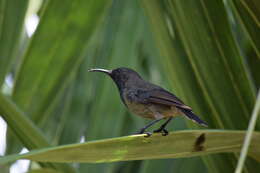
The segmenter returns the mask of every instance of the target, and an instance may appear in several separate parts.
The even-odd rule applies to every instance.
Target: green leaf
[[[40,169],[33,169],[26,173],[62,173],[62,172],[52,169],[47,168],[44,168]]]
[[[33,120],[37,122],[43,118],[50,105],[54,102],[56,97],[66,85],[72,74],[76,72],[84,57],[82,55],[86,47],[89,40],[101,18],[105,8],[109,3],[109,1],[100,0],[96,1],[90,0],[82,0],[75,2],[68,0],[62,1],[62,8],[60,8],[60,0],[54,0],[48,2],[42,15],[40,21],[38,28],[30,43],[22,64],[16,78],[13,94],[13,97],[18,106],[23,110],[29,113]]]
[[[67,163],[76,162],[93,163],[112,162],[132,160],[154,159],[163,158],[173,158],[190,157],[217,153],[232,152],[236,152],[240,151],[243,141],[246,132],[242,131],[213,130],[189,130],[183,131],[174,132],[165,137],[160,134],[155,134],[150,137],[144,137],[147,135],[136,135],[109,139],[89,142],[78,144],[67,145],[55,147],[45,148],[33,151],[20,155],[11,155],[0,158],[0,163],[2,164],[19,159],[27,159],[35,161],[48,162],[62,162],[60,163],[69,162]],[[260,132],[254,132],[253,135],[252,142],[249,149],[249,153],[253,155],[260,153]]]
[[[169,1],[143,0],[145,8],[150,19],[159,50],[162,56],[160,60],[163,73],[167,76],[174,91],[184,102],[192,107],[195,113],[204,118],[211,128],[246,129],[255,99],[255,88],[248,69],[241,49],[233,36],[232,27],[223,1],[179,1],[171,0]],[[230,172],[234,170],[237,156],[230,154],[228,155],[221,155],[202,157],[206,162],[208,169],[217,172]],[[254,162],[249,161],[246,165],[245,172],[249,170],[258,169],[254,166]],[[256,129],[260,129],[260,123],[257,123]],[[222,168],[217,166],[222,164]]]
[[[62,4],[57,0],[52,1],[44,0],[41,10],[37,13],[40,17],[40,23],[35,34],[28,42],[20,44],[13,39],[20,30],[21,26],[2,25],[3,21],[10,23],[23,23],[22,14],[24,0],[0,0],[0,43],[5,49],[0,49],[0,55],[10,51],[12,58],[0,56],[0,78],[4,79],[10,68],[10,63],[14,76],[18,74],[13,98],[17,99],[20,111],[23,115],[35,119],[34,123],[29,119],[32,125],[43,132],[45,137],[54,145],[77,143],[82,135],[88,141],[114,137],[131,134],[143,126],[145,121],[139,117],[128,113],[121,102],[116,87],[110,79],[101,74],[88,74],[87,69],[97,67],[110,69],[122,66],[130,67],[136,70],[147,80],[167,88],[179,97],[210,124],[210,128],[225,128],[246,130],[255,100],[255,88],[259,86],[259,57],[257,53],[258,31],[251,14],[259,18],[257,0],[211,1],[202,0],[198,1],[166,0],[157,1],[147,0],[149,15],[155,24],[150,26],[157,31],[153,33],[156,39],[156,43],[152,38],[147,20],[143,15],[143,10],[139,5],[139,0],[112,0],[113,4],[106,15],[103,25],[96,27],[103,10],[97,10],[88,16],[91,7],[102,1],[86,0],[72,1],[65,0]],[[191,158],[173,159],[141,160],[125,162],[107,162],[98,164],[84,163],[73,163],[78,172],[88,172],[125,173],[136,172],[143,173],[147,172],[152,173],[162,172],[166,173],[205,172],[217,173],[234,172],[239,154],[224,153]],[[260,164],[248,157],[243,171],[247,173],[259,170]],[[169,130],[187,129],[181,117],[176,119],[168,126]],[[21,125],[25,123],[23,119],[17,127],[11,126],[17,134],[21,128],[20,141],[26,140],[31,133],[26,133]],[[7,151],[14,146],[22,147],[14,140],[7,140]],[[91,17],[98,18],[90,28],[83,23]],[[9,119],[15,124],[21,118],[10,115]],[[259,152],[250,156],[259,161],[260,156]],[[14,15],[5,20],[8,9]],[[53,165],[39,163],[42,166],[47,166],[54,169]],[[19,47],[19,52],[14,49],[8,47]],[[10,153],[19,153],[14,148]],[[45,167],[37,172],[47,171]],[[109,2],[103,0],[101,6]],[[87,7],[82,7],[88,3],[92,4]],[[29,169],[34,171],[34,164]],[[4,35],[5,39],[10,41],[2,41]],[[260,128],[258,121],[256,129]],[[2,33],[4,26],[6,33]],[[20,70],[16,67],[21,64]],[[13,99],[11,104],[16,104]],[[252,80],[256,80],[254,86]],[[10,3],[8,8],[5,4]],[[173,140],[168,146],[175,142]]]
[[[245,53],[249,68],[250,71],[253,79],[255,83],[255,86],[260,86],[260,73],[259,69],[260,63],[260,38],[259,40],[260,31],[259,26],[260,28],[260,12],[258,7],[260,6],[260,1],[256,0],[236,0],[232,1],[227,1],[227,6],[231,8],[228,9],[234,14],[232,18],[233,18],[236,23],[236,29],[234,29],[234,33],[238,34],[237,35],[237,42],[243,50]]]
[[[34,123],[22,112],[21,111],[9,98],[0,93],[0,114],[5,120],[12,131],[24,145],[26,147],[29,149],[32,149],[46,147],[51,146],[40,130],[40,129],[36,127]],[[41,166],[45,166],[55,168],[61,170],[66,170],[69,172],[74,172],[72,168],[67,165],[63,165],[51,163],[49,164],[44,164]]]
[[[247,132],[245,138],[242,150],[241,151],[240,157],[237,165],[236,172],[237,173],[241,173],[242,171],[243,166],[246,158],[246,156],[248,152],[250,144],[251,141],[253,136],[252,135],[254,131],[256,122],[259,114],[260,112],[260,92],[259,90],[255,106],[251,117]]]
[[[260,1],[258,0],[236,0],[232,1],[228,1],[229,5],[230,3],[233,11],[234,11],[236,19],[240,22],[241,26],[243,26],[244,31],[248,34],[249,38],[249,42],[250,44],[253,48],[256,53],[257,56],[256,57],[260,58],[260,41],[259,37],[260,33],[259,26],[260,28],[260,8],[259,10],[260,5]]]
[[[62,2],[62,8],[59,0],[52,0],[45,4],[44,9],[41,13],[40,22],[37,29],[30,42],[16,77],[12,98],[19,108],[25,112],[36,124],[45,123],[50,116],[52,111],[61,95],[70,82],[72,78],[71,76],[77,72],[80,64],[83,60],[85,51],[87,44],[99,23],[110,1],[100,0],[96,1],[92,0],[86,0],[74,1],[66,0]],[[9,143],[14,144],[15,140],[9,137],[7,144],[10,146]],[[18,149],[8,149],[8,151],[13,152],[12,150],[18,151]]]
[[[8,97],[3,95],[4,94],[0,93],[0,103],[1,101],[0,108],[0,112],[3,117],[7,123],[8,125],[17,136],[24,144],[28,149],[42,148],[43,147],[49,146],[49,144],[47,140],[42,133],[28,117],[11,101]]]
[[[20,38],[23,32],[24,21],[28,3],[28,0],[0,0],[0,87],[3,83],[4,79],[6,75],[9,71],[19,47],[19,44]]]

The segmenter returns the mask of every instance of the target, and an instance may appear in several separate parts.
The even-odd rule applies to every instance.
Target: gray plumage
[[[173,94],[159,86],[143,80],[139,74],[133,70],[128,68],[118,68],[113,70],[97,69],[92,69],[88,71],[96,71],[105,73],[109,75],[113,80],[116,84],[119,90],[121,98],[123,102],[131,112],[137,115],[142,117],[151,119],[160,120],[166,118],[170,118],[169,121],[174,117],[179,115],[183,115],[188,118],[201,125],[206,126],[208,125],[196,115],[193,113],[191,108],[183,103],[182,101]],[[168,133],[165,129],[166,124],[161,130]]]

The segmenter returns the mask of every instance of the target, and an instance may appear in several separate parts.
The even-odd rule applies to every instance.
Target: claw
[[[161,130],[163,131],[162,136],[166,136],[170,133],[165,129]]]
[[[159,129],[152,131],[155,133],[162,133],[162,136],[167,136],[169,133],[166,129],[162,128],[164,129],[159,128]]]
[[[142,129],[136,133],[134,134],[147,134],[143,137],[149,137],[153,134],[150,132],[145,132],[144,129]]]
[[[150,132],[146,132],[142,133],[147,135],[143,137],[149,137],[153,134]]]

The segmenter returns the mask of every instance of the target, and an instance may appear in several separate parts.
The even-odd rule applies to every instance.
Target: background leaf
[[[199,115],[203,115],[210,125],[210,127],[238,129],[246,128],[248,122],[255,98],[255,88],[250,78],[250,74],[244,62],[245,60],[239,49],[237,44],[232,36],[232,30],[226,10],[223,2],[219,1],[210,2],[206,1],[197,2],[193,1],[149,1],[143,0],[144,4],[157,38],[157,42],[163,58],[161,62],[164,71],[169,78],[176,93],[197,111]],[[230,171],[234,170],[236,157],[231,155],[227,156],[217,156],[204,158],[210,168],[217,167],[209,164],[223,165],[223,171]],[[255,170],[255,164],[253,160],[244,171]],[[218,172],[221,168],[212,170]],[[257,123],[257,130],[259,127],[259,123]]]
[[[5,78],[5,76],[10,70],[11,66],[13,62],[16,57],[20,47],[19,46],[20,40],[22,36],[23,32],[23,22],[25,18],[26,10],[27,10],[28,2],[27,0],[1,0],[0,3],[0,57],[0,87],[3,83]]]
[[[193,108],[194,112],[207,121],[210,128],[240,130],[246,130],[256,97],[256,91],[260,83],[258,35],[259,11],[256,0],[214,1],[182,1],[178,0],[148,1],[129,0],[97,1],[92,0],[68,1],[33,1],[29,1],[0,0],[0,84],[4,84],[1,91],[1,96],[13,94],[9,101],[13,106],[5,107],[5,102],[0,104],[1,113],[2,117],[9,115],[6,153],[19,153],[22,147],[35,146],[39,142],[34,140],[42,137],[37,135],[33,138],[29,135],[36,132],[29,132],[23,127],[24,123],[14,126],[18,121],[17,115],[12,108],[23,114],[21,122],[27,119],[37,132],[43,133],[50,146],[77,143],[132,134],[148,122],[137,116],[131,115],[121,102],[116,87],[109,78],[101,74],[87,73],[88,69],[97,67],[111,69],[124,66],[132,68],[142,75],[144,79],[159,85],[171,91]],[[211,172],[216,173],[233,172],[236,166],[239,155],[231,153],[224,153],[190,158],[123,161],[96,164],[86,163],[74,163],[69,165],[79,172],[106,172],[110,173],[145,172],[155,173],[160,171],[165,173],[176,172]],[[170,131],[175,131],[190,128],[200,128],[188,120],[186,125],[183,117],[177,117],[168,127]],[[245,173],[254,172],[259,169],[259,153],[248,158],[243,170]],[[39,25],[31,38],[23,24],[31,21],[28,13],[39,19]],[[53,169],[54,163],[40,164],[32,161],[28,171],[32,171],[36,168]],[[39,2],[38,11],[32,13],[31,6],[37,7],[30,2]],[[11,131],[11,126],[20,138],[13,137]],[[8,165],[3,165],[1,171],[7,172]],[[256,125],[256,130],[259,130],[259,120]],[[57,171],[64,170],[57,167]]]
[[[46,4],[45,9],[41,14],[39,26],[28,47],[16,77],[13,93],[12,97],[16,104],[32,118],[32,120],[38,124],[46,122],[50,115],[51,109],[56,106],[56,101],[59,97],[61,93],[71,80],[73,73],[74,75],[83,59],[83,55],[82,55],[90,37],[103,13],[102,12],[109,3],[109,0],[105,2],[101,0],[99,1],[78,1],[80,2],[63,1],[63,8],[60,8],[60,1],[51,1]],[[7,143],[14,143],[15,141],[11,137]],[[62,22],[64,18],[66,18],[66,22]],[[10,153],[14,149],[8,149]],[[14,151],[18,150],[16,147]]]

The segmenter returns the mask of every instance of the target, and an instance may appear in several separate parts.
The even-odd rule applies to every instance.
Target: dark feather
[[[202,120],[190,110],[183,109],[179,109],[185,114],[186,117],[197,123],[206,127],[208,127],[207,123]]]
[[[208,126],[207,123],[202,120],[196,115],[193,113],[191,108],[183,103],[181,100],[171,93],[165,90],[161,89],[157,90],[153,90],[152,92],[148,92],[150,93],[148,98],[147,100],[152,103],[160,104],[170,106],[174,106],[176,107],[183,112],[186,117],[199,124],[207,127]]]
[[[151,92],[149,92],[149,97],[146,99],[150,102],[154,103],[161,104],[169,106],[175,106],[175,107],[184,109],[188,110],[192,110],[189,106],[185,105],[181,100],[171,93],[165,90],[161,89],[159,90],[154,90]]]

